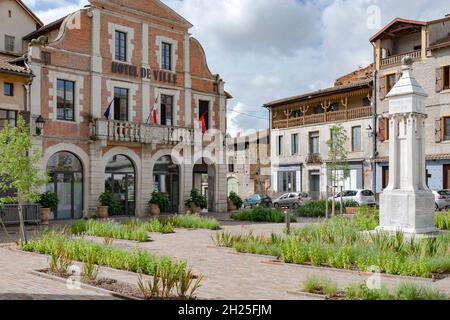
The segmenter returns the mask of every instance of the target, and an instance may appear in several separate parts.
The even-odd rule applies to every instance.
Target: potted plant
[[[105,219],[109,217],[109,213],[113,214],[117,212],[120,208],[119,209],[119,204],[115,201],[111,192],[105,192],[100,195],[99,200],[100,205],[98,208],[98,218],[101,219]]]
[[[151,196],[151,198],[149,202],[149,212],[150,216],[159,216],[161,212],[161,210],[165,210],[169,205],[169,200],[166,196],[161,193],[157,191],[154,191]]]
[[[50,216],[53,211],[54,214],[57,210],[59,200],[56,194],[51,192],[45,192],[40,196],[40,200],[39,203],[42,207],[42,211],[41,216],[42,225],[49,225]]]
[[[228,199],[228,203],[229,211],[232,212],[238,210],[242,207],[243,203],[243,200],[233,191],[232,191],[229,196]]]
[[[350,214],[353,215],[357,214],[358,208],[358,203],[354,201],[346,201],[344,204],[346,214]]]
[[[205,196],[201,195],[199,191],[197,189],[193,189],[190,194],[190,198],[185,202],[185,205],[190,208],[192,213],[197,214],[199,214],[202,210],[203,209],[207,208],[207,200]]]

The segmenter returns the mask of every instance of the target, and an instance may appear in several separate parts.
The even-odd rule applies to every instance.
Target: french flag
[[[158,111],[157,107],[159,98],[158,96],[157,98],[154,105],[153,109],[151,111],[147,120],[147,124],[151,123],[150,122],[150,119],[153,119],[153,124],[156,125],[158,124]]]
[[[111,115],[111,112],[112,108],[111,110],[114,100],[114,98],[109,105],[107,109],[104,114],[104,118],[105,116],[106,120],[110,120],[109,119]]]

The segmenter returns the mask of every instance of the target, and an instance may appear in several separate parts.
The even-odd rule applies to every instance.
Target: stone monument
[[[406,234],[416,235],[436,233],[434,196],[426,184],[425,137],[425,121],[427,117],[425,107],[426,93],[411,74],[412,58],[408,56],[402,59],[403,75],[387,96],[389,100],[389,128],[390,132],[389,165],[389,184],[380,197],[380,227],[376,230],[391,232],[402,232]]]

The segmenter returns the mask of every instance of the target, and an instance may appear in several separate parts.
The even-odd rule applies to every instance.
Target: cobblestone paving
[[[151,234],[153,242],[139,244],[127,241],[114,241],[114,245],[131,250],[138,247],[155,254],[186,260],[196,273],[204,274],[205,278],[198,294],[201,299],[278,300],[285,299],[306,299],[306,297],[289,293],[293,291],[299,291],[304,280],[311,275],[316,275],[335,280],[342,289],[350,284],[362,283],[368,279],[368,274],[277,263],[271,257],[236,254],[233,249],[216,248],[210,237],[216,232],[207,230],[191,230],[177,229],[175,234],[164,235],[160,234]],[[87,290],[76,292],[69,291],[63,284],[40,278],[30,274],[29,271],[47,267],[47,258],[34,256],[27,254],[0,248],[0,299],[17,298],[76,299],[107,299],[112,298]],[[234,234],[245,233],[251,230],[256,234],[281,233],[285,225],[263,224],[244,224],[232,222],[223,222],[223,229]],[[382,284],[392,288],[405,281],[413,282],[439,289],[450,295],[450,278],[435,282],[425,279],[405,278],[386,276],[382,276]],[[105,276],[132,284],[136,284],[137,276],[131,273],[103,268],[100,276]],[[300,227],[304,224],[294,224],[293,227]]]

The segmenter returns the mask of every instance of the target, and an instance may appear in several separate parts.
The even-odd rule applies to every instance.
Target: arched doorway
[[[136,173],[135,168],[131,160],[127,156],[121,155],[115,155],[108,163],[105,170],[106,177],[105,182],[105,192],[111,192],[115,200],[119,202],[120,206],[120,211],[114,214],[116,215],[125,216],[134,216],[136,205],[135,201],[136,187]]]
[[[51,157],[47,164],[47,171],[50,177],[50,181],[47,185],[47,191],[49,191],[57,194],[59,202],[57,210],[54,214],[54,220],[79,219],[83,218],[83,169],[82,164],[78,157],[69,152],[58,152]]]
[[[216,208],[216,200],[215,202],[216,194],[215,195],[216,187],[216,172],[214,164],[209,161],[208,159],[202,158],[201,162],[194,165],[193,172],[193,187],[201,192],[201,194],[207,198],[207,207],[209,212],[214,212]]]
[[[179,209],[180,189],[179,166],[174,163],[171,156],[162,156],[156,163],[153,170],[153,181],[154,191],[157,191],[163,194],[168,198],[170,203],[169,208],[164,209],[165,213],[177,213]]]
[[[228,178],[228,196],[233,192],[237,194],[239,194],[238,191],[238,182],[237,178],[233,177],[229,177],[231,178]]]

